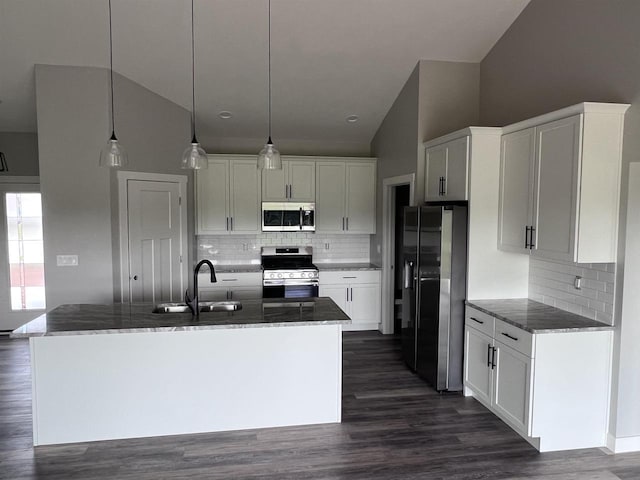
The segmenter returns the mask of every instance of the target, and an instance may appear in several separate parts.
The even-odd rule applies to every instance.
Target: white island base
[[[41,445],[154,436],[337,422],[341,422],[342,339],[340,323],[327,325],[236,328],[163,332],[40,336],[30,337],[33,390],[33,445]]]

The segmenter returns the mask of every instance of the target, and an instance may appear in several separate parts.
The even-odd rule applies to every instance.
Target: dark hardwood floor
[[[0,478],[16,480],[31,479],[241,479],[245,478],[280,479],[500,479],[604,480],[640,478],[640,454],[609,455],[599,449],[540,454],[476,401],[457,395],[439,395],[406,369],[401,361],[398,341],[388,336],[368,332],[344,334],[343,424],[338,424],[100,442],[33,448],[31,444],[30,378],[28,345],[27,341],[0,339]],[[255,398],[256,408],[261,399]]]

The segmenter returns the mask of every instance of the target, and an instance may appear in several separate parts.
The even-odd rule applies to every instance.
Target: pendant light
[[[113,71],[113,58],[112,35],[112,15],[111,0],[109,0],[109,32],[110,64],[110,81],[111,103],[111,110],[112,132],[111,136],[106,145],[101,151],[99,165],[108,168],[118,168],[128,165],[128,157],[124,149],[117,139],[115,132],[114,92]]]
[[[205,151],[202,148],[196,138],[195,117],[195,72],[194,49],[194,0],[191,0],[191,42],[192,64],[192,111],[191,122],[192,136],[191,145],[185,149],[182,155],[181,168],[197,170],[208,168],[208,158]]]
[[[269,92],[268,101],[268,113],[269,117],[268,122],[268,140],[263,149],[259,152],[257,166],[259,169],[274,170],[282,169],[282,163],[280,153],[275,147],[272,141],[271,134],[272,121],[271,78],[271,0],[269,0],[268,3],[268,83]]]

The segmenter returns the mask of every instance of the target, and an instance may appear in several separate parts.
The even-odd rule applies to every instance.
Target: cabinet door
[[[340,285],[320,285],[319,290],[319,297],[328,297],[332,299],[348,316],[349,314],[347,304],[347,297],[348,291],[346,286]]]
[[[293,201],[304,202],[315,202],[316,198],[315,191],[315,162],[311,161],[300,161],[290,160],[288,164],[289,199]]]
[[[534,127],[502,136],[501,151],[500,187],[498,231],[498,247],[502,250],[516,252],[529,253],[529,248],[524,246],[527,241],[526,228],[532,225],[532,216],[534,176]]]
[[[257,234],[260,230],[260,211],[261,185],[259,171],[256,167],[255,161],[251,160],[230,160],[230,167],[231,174],[230,181],[230,233],[241,234]]]
[[[353,323],[345,329],[347,330],[377,330],[380,319],[381,308],[380,301],[381,299],[380,284],[351,284],[349,288],[348,296],[350,305],[350,315]]]
[[[279,170],[262,170],[262,201],[288,201],[286,194],[287,192],[286,186],[287,182],[287,162],[283,160],[283,168]]]
[[[447,154],[446,175],[444,184],[445,200],[467,200],[467,183],[468,161],[468,136],[460,139],[447,143]]]
[[[493,374],[490,364],[492,352],[491,350],[493,341],[490,337],[470,327],[465,327],[464,377],[464,387],[472,389],[475,397],[489,407],[491,403],[492,378]]]
[[[262,286],[255,286],[251,287],[234,287],[229,290],[229,299],[234,300],[257,299],[262,298]]]
[[[346,165],[346,209],[345,214],[346,218],[345,229],[348,233],[367,234],[374,234],[376,229],[375,220],[375,206],[376,202],[375,197],[376,167],[375,163],[348,163]]]
[[[345,188],[346,184],[344,180],[346,168],[344,162],[316,162],[316,178],[317,182],[316,201],[316,233],[343,233],[345,226]]]
[[[572,117],[552,122],[536,128],[536,175],[534,213],[534,223],[535,229],[533,255],[569,261],[574,261],[576,238],[576,206],[578,187],[578,169],[580,157],[582,115]]]
[[[196,204],[197,218],[197,234],[228,234],[228,228],[229,206],[228,204],[229,192],[229,162],[226,160],[209,159],[209,165],[208,169],[197,171],[196,176],[197,206]]]
[[[441,179],[447,176],[447,149],[446,144],[431,148],[426,151],[425,164],[425,193],[424,191],[425,200],[441,200]]]
[[[496,349],[495,357],[494,384],[494,395],[492,404],[495,412],[523,434],[528,435],[530,424],[531,369],[532,363],[531,358],[527,357],[496,340],[494,344]]]

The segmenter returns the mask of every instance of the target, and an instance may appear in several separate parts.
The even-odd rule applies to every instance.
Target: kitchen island
[[[266,299],[244,300],[242,309],[232,312],[213,312],[194,317],[189,313],[152,314],[152,304],[63,305],[15,330],[12,338],[29,338],[31,355],[34,445],[39,445],[308,424],[341,422],[342,326],[352,321],[327,297],[300,300]]]

